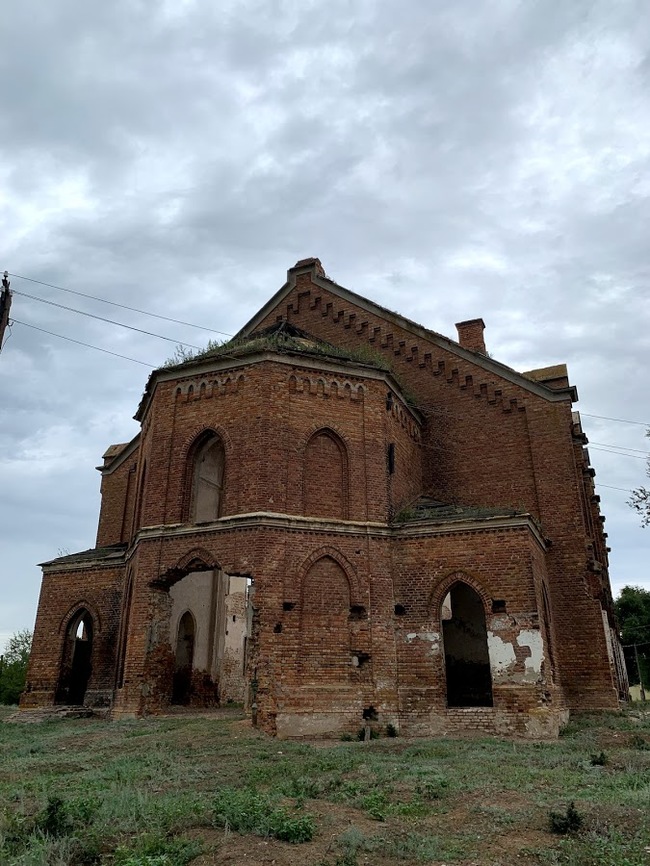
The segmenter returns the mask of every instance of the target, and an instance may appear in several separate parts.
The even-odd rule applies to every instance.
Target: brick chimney
[[[482,318],[467,320],[456,324],[458,335],[458,341],[463,348],[482,353],[487,355],[484,339],[484,334],[485,324]]]
[[[298,261],[290,270],[294,270],[305,267],[313,267],[317,275],[325,277],[326,276],[325,271],[319,259],[315,257],[310,257]]]

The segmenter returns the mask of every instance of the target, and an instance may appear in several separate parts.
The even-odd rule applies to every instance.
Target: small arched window
[[[191,518],[193,522],[198,523],[216,520],[220,516],[222,507],[225,454],[221,439],[215,435],[211,435],[200,446],[195,454],[192,494]]]

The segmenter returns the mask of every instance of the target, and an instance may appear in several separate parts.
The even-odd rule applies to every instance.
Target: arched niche
[[[348,515],[348,464],[346,447],[340,437],[330,429],[324,428],[313,433],[305,447],[304,463],[303,506],[305,515],[309,516],[339,519],[346,519]]]
[[[330,556],[324,556],[312,564],[304,578],[302,593],[301,617],[300,666],[303,684],[342,684],[349,682],[351,667],[350,626],[349,622],[351,597],[348,577],[339,563]]]

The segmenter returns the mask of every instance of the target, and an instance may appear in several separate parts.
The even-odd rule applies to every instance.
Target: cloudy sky
[[[483,316],[489,352],[519,370],[567,361],[579,398],[607,523],[614,590],[628,583],[650,587],[650,534],[626,505],[627,491],[644,481],[650,335],[650,7],[645,0],[400,0],[247,0],[90,3],[73,0],[21,0],[2,9],[0,61],[0,269],[232,335],[283,284],[287,268],[300,258],[317,255],[336,281],[452,338],[456,321]],[[127,441],[138,431],[132,418],[148,373],[148,367],[42,333],[47,330],[155,366],[173,354],[176,342],[201,346],[217,334],[136,313],[12,276],[14,323],[0,357],[0,647],[9,633],[33,625],[40,582],[39,561],[94,545],[101,477],[94,469],[108,443]],[[169,342],[33,300],[27,294],[167,336]]]

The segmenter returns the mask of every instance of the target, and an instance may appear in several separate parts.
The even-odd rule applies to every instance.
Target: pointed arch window
[[[223,502],[223,490],[225,463],[225,452],[221,439],[215,435],[210,435],[205,439],[196,452],[194,460],[191,509],[191,520],[196,523],[207,522],[218,519],[221,515]]]

